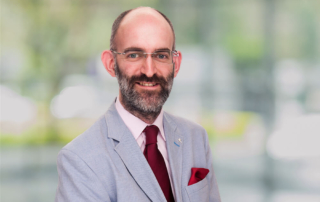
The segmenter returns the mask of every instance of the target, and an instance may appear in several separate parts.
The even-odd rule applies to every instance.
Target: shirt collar
[[[132,114],[125,109],[120,102],[118,98],[116,100],[116,108],[120,116],[133,135],[136,140],[142,133],[146,126],[151,125],[155,125],[159,128],[160,134],[165,141],[166,141],[164,133],[163,122],[163,111],[162,109],[160,113],[153,124],[148,124],[143,121]]]

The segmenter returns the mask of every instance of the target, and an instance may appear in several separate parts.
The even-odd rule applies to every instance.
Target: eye
[[[132,58],[132,59],[140,57],[139,56],[139,54],[137,53],[131,53],[127,55],[127,58]]]
[[[127,51],[129,52],[125,53],[125,59],[129,60],[130,61],[136,61],[142,58],[143,57],[143,53],[138,51]]]
[[[160,52],[156,53],[156,58],[161,59],[168,59],[169,58],[169,54],[166,52]]]
[[[160,54],[158,56],[159,59],[165,59],[167,57],[165,56],[166,55]]]

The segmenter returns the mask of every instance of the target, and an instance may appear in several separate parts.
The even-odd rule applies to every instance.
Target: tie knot
[[[158,131],[159,131],[158,127],[154,125],[149,125],[151,126],[147,126],[144,130],[146,137],[146,145],[151,144],[153,144],[157,143],[157,139]]]

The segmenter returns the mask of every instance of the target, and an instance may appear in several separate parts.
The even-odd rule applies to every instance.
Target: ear
[[[110,50],[106,50],[102,52],[101,56],[101,60],[105,68],[109,74],[113,77],[115,77],[115,73],[114,66],[115,63],[113,55],[111,51]]]
[[[180,69],[180,67],[182,59],[182,55],[180,51],[177,51],[177,56],[175,56],[173,57],[173,61],[175,66],[174,73],[174,77],[176,77]]]

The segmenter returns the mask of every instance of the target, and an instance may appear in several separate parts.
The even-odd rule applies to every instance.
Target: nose
[[[141,67],[141,73],[145,74],[147,77],[151,77],[155,74],[157,73],[157,69],[151,54],[146,54]]]

